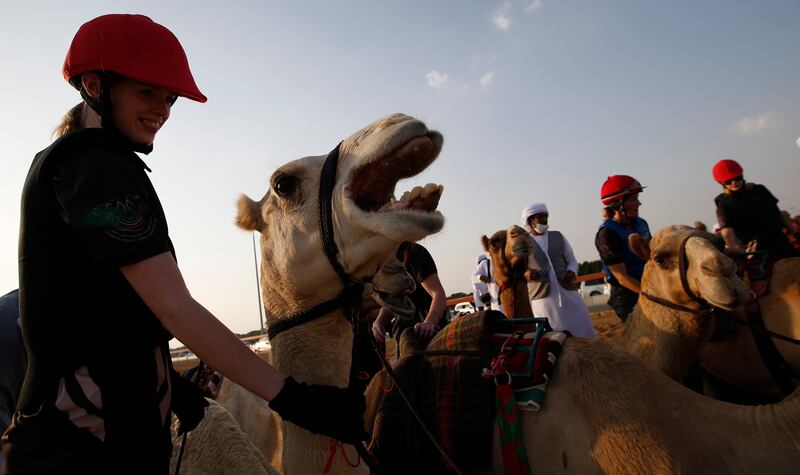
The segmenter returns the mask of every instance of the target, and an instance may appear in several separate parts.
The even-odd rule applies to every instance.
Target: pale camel
[[[212,400],[208,400],[209,405],[205,410],[203,421],[195,429],[188,433],[184,441],[183,437],[177,435],[178,421],[174,416],[172,428],[173,451],[169,473],[175,473],[179,455],[181,464],[180,473],[186,475],[237,475],[241,474],[264,475],[276,475],[280,473],[267,463],[257,448],[242,431],[236,422],[224,408]],[[180,448],[183,443],[183,453],[180,455]]]
[[[735,263],[714,245],[715,235],[697,231],[687,226],[674,225],[661,229],[649,243],[636,235],[631,236],[631,247],[646,263],[641,283],[643,293],[698,311],[694,312],[669,307],[642,296],[617,343],[642,359],[648,365],[663,372],[677,381],[681,381],[699,356],[701,364],[714,375],[738,388],[750,393],[777,397],[780,393],[757,350],[750,329],[741,325],[734,325],[734,331],[718,341],[710,341],[716,319],[725,317],[702,312],[703,305],[688,295],[681,282],[679,261],[680,245],[685,239],[687,284],[692,293],[709,305],[734,312],[735,319],[747,321],[743,304],[747,298],[747,290],[742,280],[737,277]],[[775,266],[769,294],[759,299],[767,329],[794,338],[800,338],[800,258],[780,260]],[[783,356],[796,370],[800,372],[800,347],[775,339],[776,345]]]
[[[333,226],[339,261],[345,272],[354,278],[365,280],[375,275],[403,241],[416,241],[440,230],[444,222],[443,216],[435,210],[444,187],[431,184],[413,189],[397,201],[393,195],[398,180],[417,175],[437,158],[443,142],[441,134],[430,130],[420,121],[402,114],[392,114],[369,125],[341,142],[332,197]],[[321,241],[318,202],[321,169],[326,159],[324,155],[295,160],[281,167],[272,175],[269,191],[257,202],[244,196],[240,197],[237,223],[242,229],[260,231],[262,256],[260,276],[268,327],[289,316],[336,297],[342,289],[342,283],[325,255]],[[351,362],[352,330],[343,309],[337,309],[308,323],[290,329],[274,337],[271,343],[271,360],[277,368],[303,382],[347,387]],[[331,438],[310,433],[292,424],[281,422],[282,442],[274,437],[264,441],[266,458],[284,473],[321,473],[327,461]],[[329,473],[355,473],[342,457],[337,455]],[[278,417],[262,406],[259,410],[265,426],[271,426]],[[232,408],[237,420],[254,417],[252,413],[238,413]],[[408,281],[404,270],[395,277],[398,282]],[[248,397],[246,392],[238,391],[231,399]],[[367,472],[367,467],[362,463],[356,472]],[[354,450],[349,446],[348,455],[353,458]],[[245,408],[258,407],[253,404],[243,404]]]
[[[686,389],[660,373],[643,365],[640,360],[627,352],[606,343],[578,338],[569,338],[556,365],[542,411],[520,413],[526,449],[533,473],[714,473],[795,473],[800,459],[800,389],[779,404],[755,407],[739,406],[712,400]],[[521,228],[497,232],[488,241],[495,277],[501,285],[510,277],[502,270],[527,266],[528,255],[514,253],[527,248],[513,241],[532,239]],[[498,437],[495,433],[492,473],[503,473]],[[520,292],[518,299],[527,301],[527,293]],[[496,265],[502,261],[506,266]]]

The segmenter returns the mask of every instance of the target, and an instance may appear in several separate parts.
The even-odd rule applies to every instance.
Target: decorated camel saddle
[[[519,420],[519,411],[538,411],[543,407],[546,386],[568,334],[552,332],[546,319],[529,317],[513,319],[497,311],[490,310],[457,318],[444,327],[427,346],[421,345],[411,328],[400,336],[399,348],[400,359],[392,364],[392,375],[383,370],[372,382],[371,393],[375,394],[379,385],[381,398],[374,424],[370,451],[383,466],[392,468],[393,473],[429,472],[435,466],[443,473],[449,473],[455,466],[462,470],[488,469],[491,463],[492,438],[496,419],[501,434],[505,466],[516,473],[524,473],[527,466]]]

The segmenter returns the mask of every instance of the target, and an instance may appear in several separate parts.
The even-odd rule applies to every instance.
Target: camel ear
[[[484,234],[481,238],[481,241],[486,252],[489,252],[489,238],[485,235]]]
[[[260,202],[255,202],[243,193],[239,198],[237,204],[238,210],[236,220],[236,224],[241,228],[248,231],[260,231],[264,228],[265,224],[262,218],[260,211],[261,206]]]
[[[629,236],[629,244],[633,252],[644,261],[647,262],[650,258],[650,252],[649,241],[645,239],[638,233],[634,233]]]

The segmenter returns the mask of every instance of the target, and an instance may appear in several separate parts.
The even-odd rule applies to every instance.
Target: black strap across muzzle
[[[684,293],[694,302],[700,304],[700,308],[694,308],[672,302],[663,298],[641,291],[640,294],[648,300],[665,307],[697,315],[705,315],[714,312],[715,307],[711,306],[703,299],[698,296],[692,291],[688,282],[688,259],[686,251],[686,246],[689,239],[696,236],[695,234],[689,234],[681,243],[679,249],[679,274]]]
[[[338,258],[339,251],[335,241],[333,218],[332,200],[341,143],[341,141],[327,156],[321,171],[318,200],[320,234],[324,251],[327,258],[343,284],[343,289],[336,297],[305,310],[281,319],[268,326],[267,333],[270,339],[284,331],[294,327],[314,320],[338,308],[343,308],[353,310],[360,306],[365,281],[356,279],[346,273]]]

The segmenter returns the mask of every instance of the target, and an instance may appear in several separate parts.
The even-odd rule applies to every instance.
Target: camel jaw
[[[732,311],[745,303],[749,297],[749,292],[745,284],[739,277],[734,275],[727,279],[721,279],[712,286],[706,284],[707,287],[713,287],[713,290],[704,292],[703,298],[709,305],[729,311]]]
[[[345,212],[365,227],[394,241],[417,240],[440,230],[444,223],[444,217],[436,209],[444,187],[440,185],[429,184],[424,187],[416,187],[397,200],[394,195],[396,186],[399,180],[416,176],[437,159],[444,140],[440,133],[428,130],[423,123],[410,117],[397,115],[390,124],[382,127],[380,123],[372,133],[385,135],[380,144],[372,147],[373,153],[357,154],[353,152],[355,160],[342,187],[343,207]],[[348,139],[342,147],[348,150],[350,146]]]

